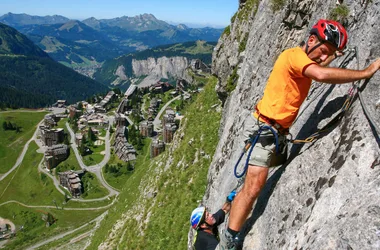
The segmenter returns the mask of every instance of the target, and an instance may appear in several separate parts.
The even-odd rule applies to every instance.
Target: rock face
[[[363,103],[356,100],[340,122],[321,138],[313,143],[297,145],[289,144],[289,161],[279,168],[272,168],[265,187],[253,208],[253,212],[242,231],[244,237],[243,249],[380,249],[380,177],[379,142],[375,138],[377,133],[364,114],[361,104],[367,107],[376,124],[380,124],[380,117],[378,107],[380,92],[380,72],[376,72],[362,92]],[[336,7],[336,1],[314,0],[289,0],[277,11],[273,11],[272,1],[261,0],[256,8],[246,9],[255,1],[241,1],[238,13],[234,18],[230,31],[221,36],[213,55],[213,73],[218,76],[219,82],[216,90],[224,102],[224,113],[220,128],[220,140],[208,173],[209,184],[202,202],[214,212],[221,207],[227,194],[237,186],[238,180],[234,177],[233,169],[243,146],[241,135],[244,121],[262,95],[265,84],[277,57],[284,49],[296,46],[308,37],[308,30],[319,18],[328,18]],[[349,48],[358,47],[358,56],[349,61],[346,68],[363,68],[380,56],[380,42],[379,25],[380,1],[352,1],[343,2],[349,11],[343,22],[349,33]],[[301,109],[299,116],[290,131],[294,138],[305,138],[330,121],[342,106],[352,84],[330,85],[313,82],[309,95]],[[235,90],[229,94],[226,89],[227,80],[236,67],[238,76]],[[330,66],[337,66],[345,59],[344,55]],[[246,35],[245,51],[240,45]]]
[[[154,75],[159,77],[168,78],[170,76],[179,77],[183,77],[185,69],[190,65],[186,57],[161,57],[156,59],[154,58],[149,58],[146,60],[138,60],[132,59],[132,67],[134,75],[138,77],[144,75]]]

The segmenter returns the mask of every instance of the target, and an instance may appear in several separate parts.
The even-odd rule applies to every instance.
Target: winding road
[[[66,123],[66,127],[70,134],[71,140],[71,148],[72,148],[74,152],[78,162],[81,168],[90,172],[94,173],[98,178],[102,184],[102,185],[108,189],[109,193],[108,195],[102,198],[87,200],[90,201],[103,200],[109,197],[109,196],[118,195],[119,193],[117,190],[112,187],[106,182],[102,173],[102,167],[104,167],[109,160],[110,158],[110,135],[109,130],[112,125],[111,121],[110,124],[107,130],[105,138],[105,154],[103,160],[98,164],[93,165],[89,166],[85,165],[81,156],[79,153],[75,139],[75,135],[68,123]]]
[[[160,118],[162,114],[166,109],[172,102],[181,98],[181,95],[179,95],[169,101],[164,105],[156,116],[153,122],[154,127],[154,131],[158,131],[160,130],[161,122]]]

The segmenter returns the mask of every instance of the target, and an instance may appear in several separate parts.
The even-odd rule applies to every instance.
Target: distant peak
[[[186,30],[189,28],[184,24],[178,24],[176,27],[181,30]]]

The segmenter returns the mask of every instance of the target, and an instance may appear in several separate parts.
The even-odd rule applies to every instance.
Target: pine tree
[[[13,124],[9,121],[8,120],[7,127],[9,130],[13,130],[14,129]]]
[[[8,125],[6,121],[4,121],[2,125],[3,127],[4,132],[6,130],[8,130]]]

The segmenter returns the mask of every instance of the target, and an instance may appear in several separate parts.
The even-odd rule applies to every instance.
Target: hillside
[[[53,104],[57,99],[64,99],[71,103],[77,101],[82,100],[96,93],[107,91],[105,86],[70,69],[54,61],[44,52],[23,35],[14,29],[1,23],[0,26],[0,72],[0,89],[2,94],[0,97],[1,106],[16,107],[26,107],[31,108],[42,107]]]
[[[175,136],[174,141],[169,145],[164,153],[153,159],[149,159],[149,154],[145,155],[146,160],[135,166],[136,170],[125,184],[119,197],[120,202],[116,205],[102,223],[100,228],[92,238],[89,249],[186,249],[187,241],[188,219],[193,207],[201,198],[205,190],[207,182],[206,176],[211,159],[215,149],[218,136],[218,129],[221,112],[221,104],[214,90],[217,78],[211,78],[204,88],[204,90],[195,97],[193,103],[185,109],[183,113],[185,118],[181,120],[181,125]]]
[[[148,75],[149,71],[153,74],[153,66],[148,66],[149,63],[145,62],[149,57],[152,62],[149,64],[160,64],[158,59],[169,58],[174,62],[175,67],[180,67],[183,63],[180,62],[182,57],[186,62],[184,66],[177,71],[183,71],[189,64],[191,59],[201,59],[204,63],[209,64],[211,63],[211,57],[215,44],[217,43],[201,41],[194,42],[190,42],[167,45],[160,46],[142,51],[122,56],[105,62],[101,68],[94,74],[94,79],[108,85],[115,82],[122,86],[130,84],[130,78],[139,77],[143,75]],[[168,62],[161,64],[161,68],[168,69]],[[137,68],[142,68],[146,70],[141,70],[145,74],[137,72]],[[174,60],[178,60],[177,64]],[[135,65],[135,70],[133,66],[133,65]],[[160,77],[164,77],[162,74]]]
[[[95,65],[107,59],[115,57],[122,54],[133,50],[130,48],[120,49],[118,44],[109,39],[106,35],[95,30],[81,22],[77,21],[70,21],[63,24],[39,25],[29,25],[18,28],[20,32],[27,35],[32,41],[46,52],[55,60],[67,66],[75,68]]]

